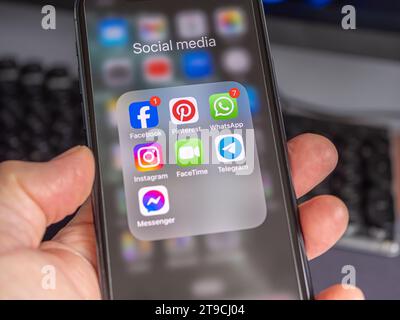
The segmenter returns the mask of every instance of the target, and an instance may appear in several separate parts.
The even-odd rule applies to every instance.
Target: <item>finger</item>
[[[87,200],[74,218],[70,221],[68,225],[61,230],[50,242],[47,242],[42,245],[42,250],[44,247],[47,251],[50,248],[55,248],[68,250],[80,256],[86,260],[95,268],[97,267],[95,234],[94,230],[92,208],[90,200]]]
[[[72,213],[83,203],[90,193],[94,176],[94,161],[90,150],[85,147],[77,147],[46,163],[34,163],[11,161],[0,164],[0,253],[23,246],[38,247],[47,226],[60,220]]]
[[[348,211],[344,203],[336,197],[326,195],[324,196],[319,196],[305,202],[299,206],[300,215],[300,219],[307,255],[310,260],[324,253],[337,242],[346,230],[348,222]]]
[[[70,276],[70,278],[81,297],[96,299],[100,299],[100,289],[98,284],[95,236],[93,221],[92,210],[90,200],[88,200],[82,207],[70,223],[64,228],[50,241],[45,242],[41,244],[40,248],[43,252],[50,253],[52,257],[57,257],[59,261],[62,261]]]
[[[316,298],[318,300],[363,300],[365,299],[364,295],[360,289],[352,286],[346,285],[340,285],[338,284],[326,289],[317,295]]]
[[[334,145],[327,139],[321,136],[313,134],[304,134],[292,139],[288,143],[288,151],[293,183],[296,194],[298,198],[304,195],[326,178],[334,169],[337,163],[338,157],[337,151]]]

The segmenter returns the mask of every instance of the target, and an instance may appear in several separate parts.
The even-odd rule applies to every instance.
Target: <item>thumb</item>
[[[46,163],[32,163],[16,161],[9,161],[0,164],[0,253],[24,247],[36,247],[40,244],[47,226],[59,221],[76,210],[86,199],[90,193],[94,177],[94,163],[92,154],[88,148],[79,146]]]

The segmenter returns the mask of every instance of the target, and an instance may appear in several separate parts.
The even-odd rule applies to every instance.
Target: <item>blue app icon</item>
[[[235,161],[236,162],[241,161],[245,159],[245,153],[243,139],[241,135],[235,134],[226,135],[218,136],[215,141],[216,148],[218,161],[225,163],[226,162],[231,162]]]
[[[324,7],[328,5],[333,1],[331,0],[308,0],[307,2],[312,6],[318,8]]]
[[[119,18],[108,18],[101,21],[99,27],[100,38],[100,42],[104,47],[122,46],[127,45],[129,39],[128,32],[129,27],[127,21],[123,19]]]
[[[281,3],[287,1],[285,0],[263,0],[264,3],[269,4],[276,4]]]
[[[254,114],[258,113],[260,109],[260,104],[258,95],[257,91],[254,87],[250,86],[246,86],[246,89],[248,94],[250,105],[251,112]]]
[[[156,127],[159,122],[158,112],[157,107],[151,105],[149,100],[142,102],[136,102],[132,103],[129,107],[130,121],[132,127],[136,129],[142,129]]]
[[[212,75],[214,67],[213,66],[212,57],[210,53],[206,51],[196,51],[194,52],[185,53],[182,58],[183,67],[183,71],[186,77],[190,79],[199,79],[206,78]]]

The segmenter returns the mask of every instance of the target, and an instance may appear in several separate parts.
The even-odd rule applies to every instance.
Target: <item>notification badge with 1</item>
[[[177,98],[170,100],[169,104],[171,120],[175,125],[184,124],[188,124],[195,123],[199,120],[198,105],[197,100],[192,97],[185,97],[183,98]]]

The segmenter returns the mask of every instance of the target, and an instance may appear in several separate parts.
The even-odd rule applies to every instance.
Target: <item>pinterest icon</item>
[[[169,105],[170,110],[171,120],[174,124],[188,124],[197,122],[199,119],[198,109],[198,105],[196,99],[192,97],[186,97],[182,98],[177,98],[170,100]]]

